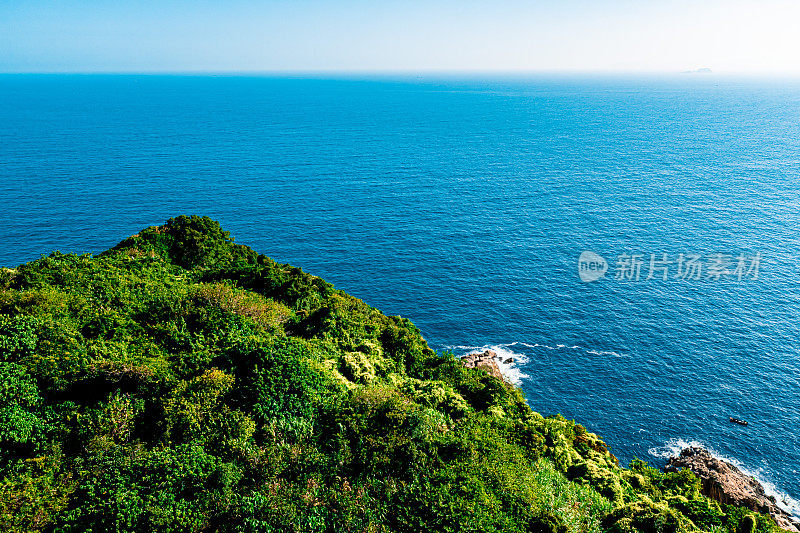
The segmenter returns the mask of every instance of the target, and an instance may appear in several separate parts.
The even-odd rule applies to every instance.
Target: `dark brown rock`
[[[687,468],[696,474],[701,480],[703,494],[723,504],[731,504],[745,507],[751,510],[767,514],[773,517],[779,526],[791,532],[800,532],[798,525],[793,517],[778,507],[774,497],[767,495],[763,487],[756,479],[744,473],[735,466],[723,460],[713,457],[708,450],[698,447],[690,447],[683,450],[679,456],[670,459],[664,470],[671,471],[677,471],[683,468]]]

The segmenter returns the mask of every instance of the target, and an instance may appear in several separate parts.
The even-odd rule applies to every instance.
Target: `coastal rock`
[[[475,353],[467,355],[460,359],[466,368],[483,368],[492,375],[500,379],[506,381],[497,363],[498,357],[495,351],[487,350],[482,353]]]
[[[800,532],[798,524],[793,517],[778,507],[775,498],[766,494],[762,485],[754,478],[744,473],[735,466],[712,456],[708,450],[698,447],[690,447],[683,450],[678,457],[671,458],[664,469],[668,471],[677,471],[683,468],[687,468],[696,474],[701,480],[703,494],[721,503],[737,505],[772,516],[780,527],[792,532]]]

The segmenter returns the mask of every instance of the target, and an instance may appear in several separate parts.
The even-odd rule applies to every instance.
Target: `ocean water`
[[[603,437],[622,462],[637,456],[658,465],[682,445],[698,441],[757,476],[799,514],[800,479],[800,81],[692,75],[666,77],[384,77],[339,79],[214,76],[76,76],[0,75],[0,265],[15,266],[56,249],[66,252],[100,252],[140,229],[179,214],[204,214],[216,218],[241,242],[280,261],[298,265],[385,311],[412,318],[434,348],[462,353],[489,347],[516,361],[505,367],[537,411],[574,418]],[[606,276],[588,284],[579,277],[578,256],[590,250],[608,261]],[[701,279],[678,278],[678,256],[700,255]],[[618,279],[633,254],[641,256],[640,279]],[[715,253],[730,259],[726,275],[707,277]],[[648,280],[651,255],[673,261]],[[750,421],[746,428],[729,422],[730,415]],[[735,274],[740,254],[746,269]]]

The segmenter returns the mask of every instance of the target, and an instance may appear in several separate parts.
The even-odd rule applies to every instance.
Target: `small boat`
[[[749,425],[748,424],[748,422],[743,420],[738,419],[733,417],[730,417],[730,422],[745,426]]]

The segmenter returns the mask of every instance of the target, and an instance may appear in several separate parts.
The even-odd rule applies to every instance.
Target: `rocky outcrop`
[[[498,365],[498,355],[493,351],[487,350],[482,353],[475,353],[467,355],[460,359],[466,368],[482,368],[492,375],[500,379],[506,381]]]
[[[792,532],[800,532],[798,524],[793,517],[778,507],[775,498],[766,494],[763,487],[756,479],[744,473],[735,466],[712,456],[708,450],[698,447],[690,447],[683,450],[679,456],[670,459],[664,470],[671,471],[677,471],[683,468],[687,468],[696,474],[701,480],[703,494],[721,503],[741,506],[772,516],[780,527]]]

